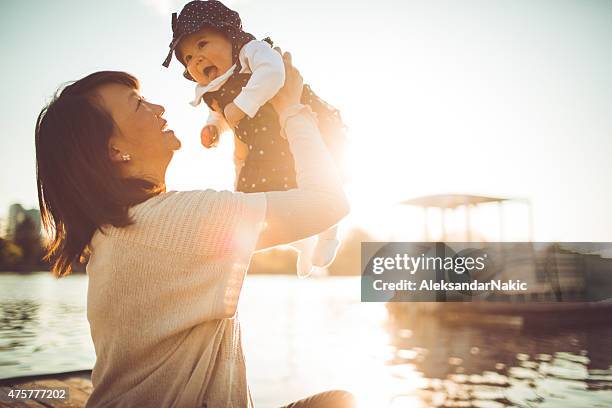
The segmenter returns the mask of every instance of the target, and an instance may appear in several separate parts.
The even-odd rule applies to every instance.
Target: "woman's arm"
[[[237,188],[239,176],[248,155],[249,150],[246,144],[240,140],[237,136],[234,135],[234,151],[233,160],[235,168],[234,188]]]
[[[283,56],[286,74],[285,85],[271,101],[279,115],[282,128],[286,135],[295,164],[297,183],[297,189],[266,193],[267,206],[264,226],[260,234],[256,249],[262,249],[292,242],[311,236],[327,229],[340,221],[349,211],[349,205],[343,190],[341,179],[328,151],[321,138],[316,122],[315,116],[308,107],[299,104],[303,85],[301,76],[291,63],[291,56],[286,52]]]

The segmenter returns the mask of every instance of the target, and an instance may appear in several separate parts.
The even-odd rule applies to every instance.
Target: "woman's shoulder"
[[[155,247],[171,247],[175,244],[187,240],[198,238],[208,225],[215,224],[215,219],[223,217],[212,214],[219,213],[213,209],[218,206],[232,207],[232,193],[227,191],[208,190],[180,191],[170,191],[161,193],[141,203],[131,207],[129,211],[131,224],[124,227],[104,226],[101,236],[105,238],[111,238],[120,242]]]
[[[247,194],[208,189],[206,190],[180,191],[164,192],[130,209],[131,225],[119,228],[115,227],[106,228],[94,237],[93,244],[101,245],[101,240],[120,242],[122,248],[126,245],[135,245],[172,251],[176,252],[209,255],[228,252],[235,247],[234,237],[256,235],[265,217],[266,202],[264,193]]]
[[[178,226],[184,224],[191,226],[202,223],[207,224],[218,222],[227,218],[240,218],[244,213],[265,211],[265,193],[255,194],[249,194],[224,190],[204,189],[206,190],[178,191],[170,191],[162,193],[130,209],[130,215],[135,223],[152,224],[167,228],[168,224]]]
[[[229,202],[236,199],[235,193],[225,190],[220,191],[211,189],[203,190],[181,191],[170,191],[161,193],[131,208],[131,215],[137,216],[143,213],[154,212],[166,212],[173,213],[180,209],[198,208],[204,205],[215,203]]]

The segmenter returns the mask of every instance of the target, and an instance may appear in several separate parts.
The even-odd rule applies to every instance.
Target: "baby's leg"
[[[340,243],[337,236],[338,231],[338,227],[337,225],[321,233],[317,237],[317,243],[313,251],[311,260],[313,265],[316,267],[323,268],[327,267],[335,260]]]
[[[344,180],[346,180],[347,176],[344,171],[343,158],[346,148],[347,141],[346,134],[346,128],[338,110],[314,93],[308,85],[304,85],[303,91],[301,99],[302,103],[309,105],[317,115],[318,123],[322,137]],[[318,240],[313,255],[312,262],[315,267],[324,268],[328,266],[332,263],[336,256],[340,243],[337,237],[338,227],[335,226],[318,235]]]
[[[292,243],[291,246],[298,251],[297,270],[297,274],[299,278],[305,278],[311,275],[313,267],[313,265],[311,261],[315,247],[317,243],[317,239],[314,236]]]

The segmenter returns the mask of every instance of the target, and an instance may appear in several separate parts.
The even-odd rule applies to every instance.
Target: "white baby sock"
[[[321,233],[317,237],[317,242],[313,252],[311,262],[315,267],[324,268],[329,266],[334,260],[337,254],[338,249],[340,245],[340,242],[337,238],[338,227],[335,226]]]
[[[311,275],[313,267],[312,260],[313,254],[317,241],[317,237],[311,237],[306,239],[292,243],[291,246],[295,248],[298,252],[297,267],[297,274],[299,278],[305,278]]]

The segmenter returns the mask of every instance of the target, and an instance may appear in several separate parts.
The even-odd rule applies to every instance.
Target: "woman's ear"
[[[111,145],[109,149],[109,153],[111,161],[114,162],[127,162],[131,160],[131,157],[129,153],[122,152],[117,148],[116,147]]]

